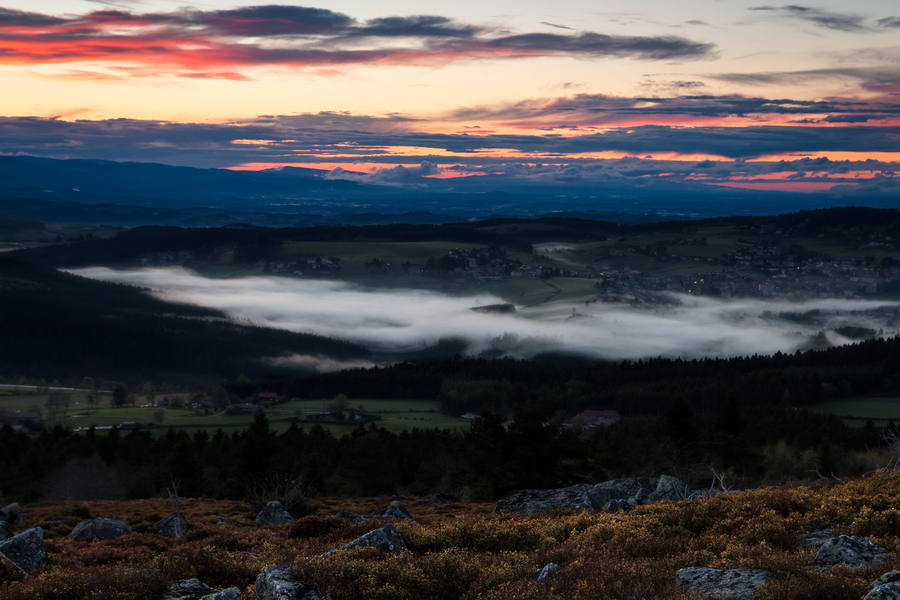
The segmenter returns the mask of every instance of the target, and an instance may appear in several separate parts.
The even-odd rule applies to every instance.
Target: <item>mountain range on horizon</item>
[[[117,225],[129,227],[141,225],[222,226],[243,223],[260,226],[300,226],[342,224],[373,224],[393,222],[428,223],[462,222],[499,216],[534,217],[548,214],[633,223],[731,215],[774,214],[834,206],[865,205],[876,207],[895,207],[896,197],[886,193],[864,195],[824,192],[806,193],[728,188],[689,182],[648,181],[645,185],[534,181],[509,175],[484,175],[444,179],[412,174],[404,181],[374,183],[334,178],[329,171],[291,167],[251,171],[181,167],[152,163],[52,159],[26,156],[0,156],[0,211],[56,222]]]

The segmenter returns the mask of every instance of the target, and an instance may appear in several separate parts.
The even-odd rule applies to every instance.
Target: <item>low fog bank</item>
[[[580,355],[599,360],[640,359],[659,356],[689,358],[718,357],[789,352],[810,347],[812,337],[822,333],[830,344],[844,344],[865,336],[869,329],[882,336],[895,334],[894,318],[900,303],[857,300],[828,299],[799,302],[746,299],[727,300],[678,295],[676,304],[655,308],[602,304],[557,304],[521,310],[511,314],[471,311],[472,307],[504,303],[501,299],[486,292],[476,296],[458,297],[430,291],[367,289],[341,281],[256,277],[236,279],[208,279],[181,268],[138,269],[123,271],[94,267],[70,271],[89,278],[151,288],[160,299],[218,309],[235,318],[266,326],[348,340],[366,345],[377,354],[396,356],[420,352],[448,340],[456,340],[466,354],[526,358],[553,353]],[[324,357],[296,356],[273,359],[278,365],[325,371],[373,364],[336,362]]]

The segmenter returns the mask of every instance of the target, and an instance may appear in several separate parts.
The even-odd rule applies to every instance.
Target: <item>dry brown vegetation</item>
[[[878,474],[843,483],[824,482],[801,487],[771,488],[701,500],[659,503],[616,514],[563,511],[534,515],[490,515],[491,504],[453,503],[454,512],[432,514],[429,499],[398,498],[417,520],[395,523],[409,547],[401,556],[381,555],[372,549],[358,549],[323,558],[318,556],[385,523],[377,520],[353,525],[332,515],[339,509],[368,514],[391,499],[386,497],[351,500],[321,499],[317,513],[284,526],[260,526],[247,504],[232,501],[182,500],[182,509],[193,526],[183,539],[168,539],[156,534],[155,522],[170,513],[168,502],[160,499],[82,504],[50,503],[26,508],[27,527],[43,527],[49,560],[25,582],[0,562],[0,597],[14,599],[160,598],[168,582],[195,576],[215,587],[238,586],[246,598],[252,598],[253,581],[260,570],[276,564],[293,564],[298,579],[314,587],[323,599],[435,599],[480,598],[498,600],[553,598],[628,599],[693,597],[671,583],[677,569],[688,566],[768,569],[774,576],[760,591],[759,599],[860,599],[876,576],[900,566],[900,556],[872,568],[857,570],[841,568],[826,572],[812,569],[815,549],[805,546],[804,533],[829,526],[838,532],[866,537],[889,549],[900,535],[900,474]],[[126,520],[135,532],[110,541],[74,542],[64,537],[89,514]],[[550,561],[561,565],[561,572],[543,582],[535,581],[535,572]]]

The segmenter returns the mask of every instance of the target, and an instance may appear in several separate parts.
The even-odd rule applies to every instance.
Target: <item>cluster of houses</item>
[[[3,420],[16,432],[20,432],[29,433],[30,427],[38,425],[42,420],[42,416],[40,412],[24,411],[10,411],[5,413]],[[0,428],[2,428],[3,424],[0,424]]]
[[[588,409],[577,415],[569,419],[562,424],[562,428],[577,431],[593,431],[602,430],[617,424],[620,420],[620,414],[614,410],[602,410]],[[515,422],[513,419],[500,424],[506,432]],[[474,418],[477,416],[471,413],[467,413],[463,418]]]
[[[172,407],[187,407],[195,410],[200,409],[204,409],[225,408],[231,415],[247,415],[252,416],[259,412],[264,406],[278,401],[280,397],[277,393],[271,392],[260,392],[256,403],[241,403],[225,406],[219,401],[208,395],[204,396],[197,402],[187,406],[182,395],[176,394],[169,394],[158,399],[155,406],[167,408]]]

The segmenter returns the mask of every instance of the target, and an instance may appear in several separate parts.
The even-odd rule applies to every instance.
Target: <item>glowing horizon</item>
[[[608,160],[643,160],[640,176],[756,189],[825,190],[867,179],[870,185],[894,184],[900,170],[900,47],[894,42],[900,27],[900,10],[886,0],[874,0],[849,12],[836,1],[817,0],[801,7],[693,0],[675,5],[658,0],[612,0],[599,11],[590,2],[574,0],[562,7],[525,3],[513,15],[498,1],[456,3],[429,15],[405,0],[369,5],[353,0],[314,4],[249,5],[233,0],[198,3],[154,0],[97,3],[84,0],[7,0],[0,9],[0,72],[10,93],[0,96],[0,154],[126,160],[245,170],[296,166],[330,171],[330,177],[372,176],[385,169],[408,169],[423,181],[494,174],[525,177],[539,165],[600,171]],[[827,173],[802,168],[804,158],[848,163]],[[769,175],[743,173],[749,163],[770,163]],[[774,175],[781,161],[797,169]]]

